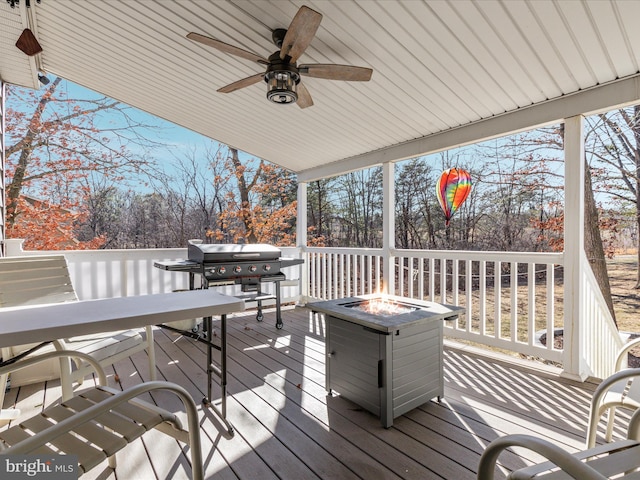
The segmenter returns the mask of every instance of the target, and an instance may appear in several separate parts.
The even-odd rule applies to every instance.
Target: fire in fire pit
[[[342,305],[345,307],[352,308],[367,313],[377,315],[383,317],[387,317],[395,315],[400,315],[412,312],[418,310],[418,307],[408,304],[402,303],[392,299],[383,296],[378,298],[372,298],[368,300],[363,300]]]

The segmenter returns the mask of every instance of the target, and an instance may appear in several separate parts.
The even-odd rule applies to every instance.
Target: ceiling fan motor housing
[[[300,81],[300,75],[296,63],[290,63],[281,59],[279,50],[269,57],[269,65],[265,73],[264,78],[268,86],[267,97],[272,103],[285,104],[294,103],[298,100],[297,89],[297,85]]]

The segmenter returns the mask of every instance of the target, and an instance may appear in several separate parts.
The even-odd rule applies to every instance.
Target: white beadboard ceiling
[[[626,0],[406,0],[271,0],[44,0],[27,10],[24,0],[13,10],[4,0],[0,2],[0,76],[5,82],[37,87],[37,70],[62,77],[299,173],[305,179],[413,155],[479,138],[620,102],[638,101],[640,90],[637,75],[640,70],[640,1]],[[193,42],[184,37],[189,32],[198,32],[267,57],[277,49],[270,39],[273,28],[286,28],[301,5],[306,5],[324,15],[317,34],[298,62],[350,64],[374,69],[371,82],[342,82],[303,77],[316,105],[303,110],[294,105],[275,105],[266,100],[266,85],[262,82],[229,94],[216,93],[216,89],[264,69],[260,65]],[[36,33],[44,52],[29,59],[13,45],[27,24]],[[504,117],[500,128],[490,122]]]

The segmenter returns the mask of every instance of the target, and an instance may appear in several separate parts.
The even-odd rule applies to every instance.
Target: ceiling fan
[[[222,93],[229,93],[254,84],[264,80],[267,84],[267,98],[274,103],[283,104],[297,103],[300,108],[306,108],[313,105],[313,101],[308,90],[301,81],[300,75],[331,80],[354,81],[369,81],[373,72],[371,68],[332,64],[305,64],[297,65],[297,60],[304,52],[311,42],[322,20],[323,15],[303,5],[298,11],[291,22],[288,29],[279,28],[272,31],[272,40],[279,49],[267,59],[257,54],[206,36],[192,32],[187,34],[187,38],[222,51],[266,66],[266,71],[234,82],[217,90]]]

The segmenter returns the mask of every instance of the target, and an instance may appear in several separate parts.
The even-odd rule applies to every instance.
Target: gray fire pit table
[[[454,320],[466,310],[461,307],[398,297],[375,294],[310,303],[306,306],[313,311],[324,314],[326,326],[326,387],[330,394],[336,392],[379,417],[383,426],[387,429],[393,425],[393,419],[435,398],[439,400],[444,394],[443,365],[443,320]],[[367,302],[379,300],[382,296],[396,305],[399,310],[393,313],[372,313],[362,308]]]

